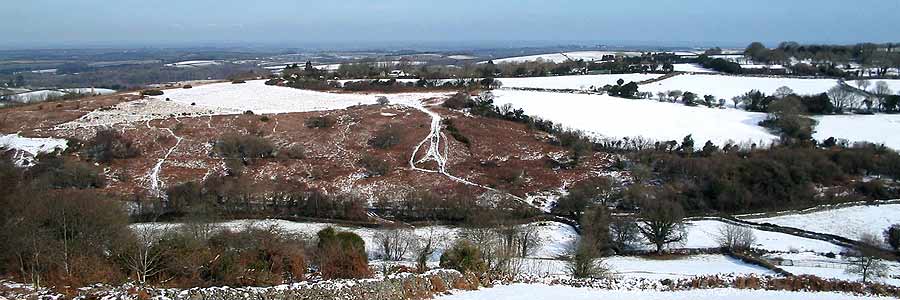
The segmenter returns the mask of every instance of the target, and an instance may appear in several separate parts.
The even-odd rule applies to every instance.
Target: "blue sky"
[[[317,1],[295,0],[240,1],[222,0],[7,0],[0,8],[0,47],[87,45],[137,45],[243,43],[260,43],[290,45],[298,47],[324,43],[360,44],[390,41],[451,42],[456,41],[537,41],[556,42],[571,41],[656,44],[701,44],[744,45],[752,41],[774,42],[781,41],[852,43],[861,41],[900,42],[900,0],[739,0],[626,0],[608,1],[599,0],[515,1],[478,0],[433,1],[429,0],[369,0]]]

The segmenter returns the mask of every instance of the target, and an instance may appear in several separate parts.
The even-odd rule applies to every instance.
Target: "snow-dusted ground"
[[[13,157],[13,161],[18,165],[28,165],[29,160],[39,154],[52,152],[56,150],[65,150],[67,147],[67,141],[63,139],[49,138],[29,138],[23,137],[17,134],[9,134],[7,135],[0,135],[0,148],[12,149],[16,151]]]
[[[715,71],[710,69],[708,69],[703,67],[698,64],[684,63],[686,64],[674,64],[674,71],[679,72],[683,72],[704,73],[719,73]]]
[[[689,91],[701,96],[709,94],[714,96],[718,99],[725,99],[729,101],[732,97],[742,95],[754,89],[770,95],[774,93],[780,86],[789,86],[796,94],[816,94],[824,92],[838,84],[836,79],[808,79],[761,77],[750,77],[700,74],[698,75],[683,75],[677,76],[651,84],[641,86],[639,91],[656,93],[674,90]]]
[[[663,76],[660,74],[604,74],[602,75],[579,75],[565,76],[543,77],[502,78],[497,78],[502,82],[503,87],[512,88],[531,88],[554,89],[570,89],[587,90],[593,87],[600,88],[606,85],[615,85],[619,79],[623,79],[626,83],[631,82],[638,82],[657,78]]]
[[[511,284],[473,291],[461,292],[436,298],[438,300],[517,300],[521,299],[538,300],[556,300],[560,299],[571,300],[680,300],[696,299],[713,300],[781,300],[785,299],[798,300],[839,300],[874,299],[892,299],[890,298],[857,296],[849,294],[828,292],[799,292],[731,289],[714,289],[679,291],[612,290],[540,284]]]
[[[515,63],[533,61],[540,59],[544,61],[559,63],[567,61],[569,59],[575,60],[582,59],[585,61],[600,61],[605,55],[641,56],[641,52],[627,52],[605,51],[579,51],[575,52],[555,53],[542,54],[525,56],[513,57],[492,60],[495,63]]]
[[[541,92],[505,90],[494,91],[496,105],[511,104],[514,108],[523,108],[526,114],[541,117],[572,128],[583,130],[594,135],[619,138],[641,136],[659,141],[672,140],[681,141],[687,134],[692,134],[696,145],[701,145],[708,140],[720,145],[730,141],[739,142],[750,141],[760,144],[768,144],[776,138],[757,124],[767,117],[763,114],[731,109],[712,109],[704,107],[688,107],[680,104],[664,103],[648,100],[632,100],[600,95],[572,94]]]
[[[251,110],[256,113],[278,113],[316,111],[341,109],[360,104],[376,104],[376,95],[319,92],[285,87],[265,85],[263,80],[255,80],[242,84],[233,84],[229,82],[204,85],[188,89],[172,89],[164,91],[164,95],[153,97],[157,99],[170,99],[174,102],[187,105],[194,103],[198,106],[222,110],[243,111]],[[390,94],[384,95],[394,104],[415,103],[422,99],[444,96],[438,93],[409,93],[407,94]]]
[[[865,141],[879,144],[883,144],[894,149],[900,149],[900,134],[892,134],[900,131],[900,115],[877,114],[873,115],[842,115],[820,116],[814,118],[819,121],[815,129],[814,138],[820,141],[824,140],[830,137],[845,139],[851,142],[860,141]]]
[[[792,227],[822,233],[828,233],[852,239],[858,239],[862,233],[870,233],[878,236],[891,225],[900,223],[900,204],[885,204],[874,206],[857,206],[825,210],[801,214],[792,214],[767,218],[755,218],[747,220],[759,223],[770,223],[782,226]]]

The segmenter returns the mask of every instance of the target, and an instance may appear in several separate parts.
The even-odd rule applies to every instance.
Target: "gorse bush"
[[[487,265],[482,257],[480,249],[471,242],[463,239],[459,239],[448,249],[440,256],[440,267],[445,268],[454,269],[464,273],[468,272],[472,272],[476,274],[481,274],[487,271]]]
[[[317,247],[318,267],[323,277],[328,279],[339,278],[363,278],[371,276],[371,272],[368,268],[368,258],[366,254],[365,243],[359,236],[351,232],[341,232],[335,231],[331,226],[322,230],[317,233],[318,242]]]
[[[370,146],[380,149],[388,149],[393,147],[399,144],[401,140],[402,132],[400,126],[386,125],[375,132],[372,137],[368,142]]]
[[[328,116],[315,116],[317,117],[312,117],[304,121],[304,125],[309,128],[329,128],[333,127],[335,123],[334,119]]]

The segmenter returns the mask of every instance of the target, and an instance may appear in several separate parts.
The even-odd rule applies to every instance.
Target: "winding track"
[[[441,174],[453,180],[467,185],[479,187],[490,191],[501,192],[493,188],[472,182],[449,173],[446,168],[447,161],[449,158],[449,144],[446,138],[441,131],[441,115],[428,109],[420,102],[407,105],[421,111],[431,117],[431,126],[429,134],[415,147],[409,160],[409,164],[411,169],[423,172]],[[433,161],[437,164],[437,170],[434,170],[418,167],[417,164]],[[427,143],[428,147],[421,159],[415,160],[422,148]],[[502,192],[521,201],[521,198],[511,194]],[[443,141],[443,155],[441,149]]]
[[[157,163],[151,170],[147,175],[150,182],[150,192],[157,197],[161,198],[165,198],[165,193],[161,190],[164,188],[164,184],[159,178],[161,171],[162,166],[168,158],[175,150],[180,144],[183,139],[182,137],[178,136],[169,128],[161,128],[161,129],[169,132],[172,136],[176,138],[176,144],[170,148],[163,157],[159,159]],[[148,120],[147,125],[148,128],[152,128],[149,124]]]

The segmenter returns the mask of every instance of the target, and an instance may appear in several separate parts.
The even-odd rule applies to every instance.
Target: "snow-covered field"
[[[495,63],[516,63],[540,60],[558,63],[564,62],[570,59],[575,60],[581,59],[585,61],[601,61],[604,55],[638,56],[640,56],[641,52],[627,52],[605,51],[577,51],[575,52],[551,53],[516,57],[512,57],[492,60]]]
[[[878,236],[891,225],[900,223],[900,204],[885,204],[874,206],[857,206],[826,210],[800,214],[792,214],[767,218],[756,218],[747,220],[759,223],[770,223],[782,226],[792,227],[822,233],[828,233],[852,239],[858,239],[862,233],[870,233]]]
[[[824,92],[838,84],[836,79],[806,79],[763,77],[749,77],[703,74],[697,75],[683,75],[677,76],[651,84],[641,86],[639,91],[656,93],[674,90],[689,91],[699,95],[713,95],[718,99],[724,99],[729,100],[733,97],[742,95],[754,89],[758,90],[769,95],[773,94],[779,87],[788,86],[797,94],[816,94]]]
[[[805,238],[782,233],[752,229],[757,240],[753,247],[769,251],[786,252],[805,251],[819,253],[840,253],[844,248],[834,244],[818,240]],[[681,247],[686,248],[714,248],[719,246],[716,240],[721,227],[727,223],[714,220],[698,220],[688,222],[687,229],[688,234],[686,243]]]
[[[810,253],[772,253],[764,256],[769,259],[778,258],[787,261],[779,267],[796,275],[813,275],[819,277],[850,281],[856,281],[860,280],[860,276],[855,274],[849,274],[845,271],[850,263],[849,259],[839,254],[833,258],[817,255]],[[888,272],[889,276],[898,276],[900,273],[900,262],[881,260],[889,268]],[[871,280],[890,285],[900,286],[900,277],[892,278],[872,278]]]
[[[13,158],[14,162],[19,165],[27,165],[29,159],[34,157],[39,154],[52,152],[56,150],[65,150],[67,147],[67,141],[63,139],[49,138],[29,138],[23,137],[17,134],[9,134],[5,135],[0,135],[0,148],[12,149],[16,151]]]
[[[229,82],[204,85],[188,89],[176,89],[164,90],[165,95],[153,97],[157,99],[169,99],[173,102],[188,105],[194,104],[202,107],[243,112],[249,110],[258,113],[276,113],[318,111],[340,109],[362,104],[376,104],[376,95],[320,92],[283,87],[265,85],[263,80],[256,80],[241,84],[233,84]],[[390,94],[384,95],[393,103],[413,103],[423,99],[444,96],[438,93],[411,93],[407,94]]]
[[[510,104],[514,107],[524,109],[527,114],[541,117],[572,128],[579,129],[598,136],[621,138],[641,136],[655,140],[675,140],[680,142],[685,135],[692,134],[696,144],[701,145],[708,140],[720,145],[730,141],[739,142],[750,141],[760,144],[769,144],[775,137],[757,124],[767,116],[763,114],[731,109],[711,109],[703,107],[688,107],[683,105],[646,100],[632,100],[599,95],[572,94],[506,90],[494,91],[496,105]]]
[[[631,82],[638,82],[657,78],[663,76],[660,74],[604,74],[602,75],[581,75],[565,76],[543,77],[505,78],[497,78],[502,82],[503,87],[514,88],[531,88],[554,89],[570,89],[587,90],[593,87],[600,88],[606,85],[615,85],[619,79],[623,79],[626,83]]]
[[[222,63],[218,61],[208,60],[192,60],[190,61],[184,61],[167,64],[164,66],[171,67],[183,68],[196,67],[200,67],[218,65]]]
[[[698,64],[694,64],[686,63],[684,64],[674,64],[674,71],[678,72],[682,72],[705,73],[719,73],[713,70],[704,68]]]
[[[799,292],[731,289],[705,289],[682,291],[651,291],[629,290],[612,290],[540,284],[511,284],[474,291],[461,292],[436,298],[438,300],[517,300],[521,299],[538,300],[556,300],[560,299],[571,300],[678,300],[683,299],[726,300],[780,300],[784,299],[799,300],[839,300],[874,299],[890,299],[892,298],[858,296],[849,294],[828,292]]]
[[[815,129],[814,138],[820,141],[833,137],[845,139],[851,142],[860,141],[864,141],[882,144],[894,149],[900,149],[900,134],[892,134],[900,131],[900,115],[877,114],[875,115],[842,115],[820,116],[814,118],[819,121]]]

